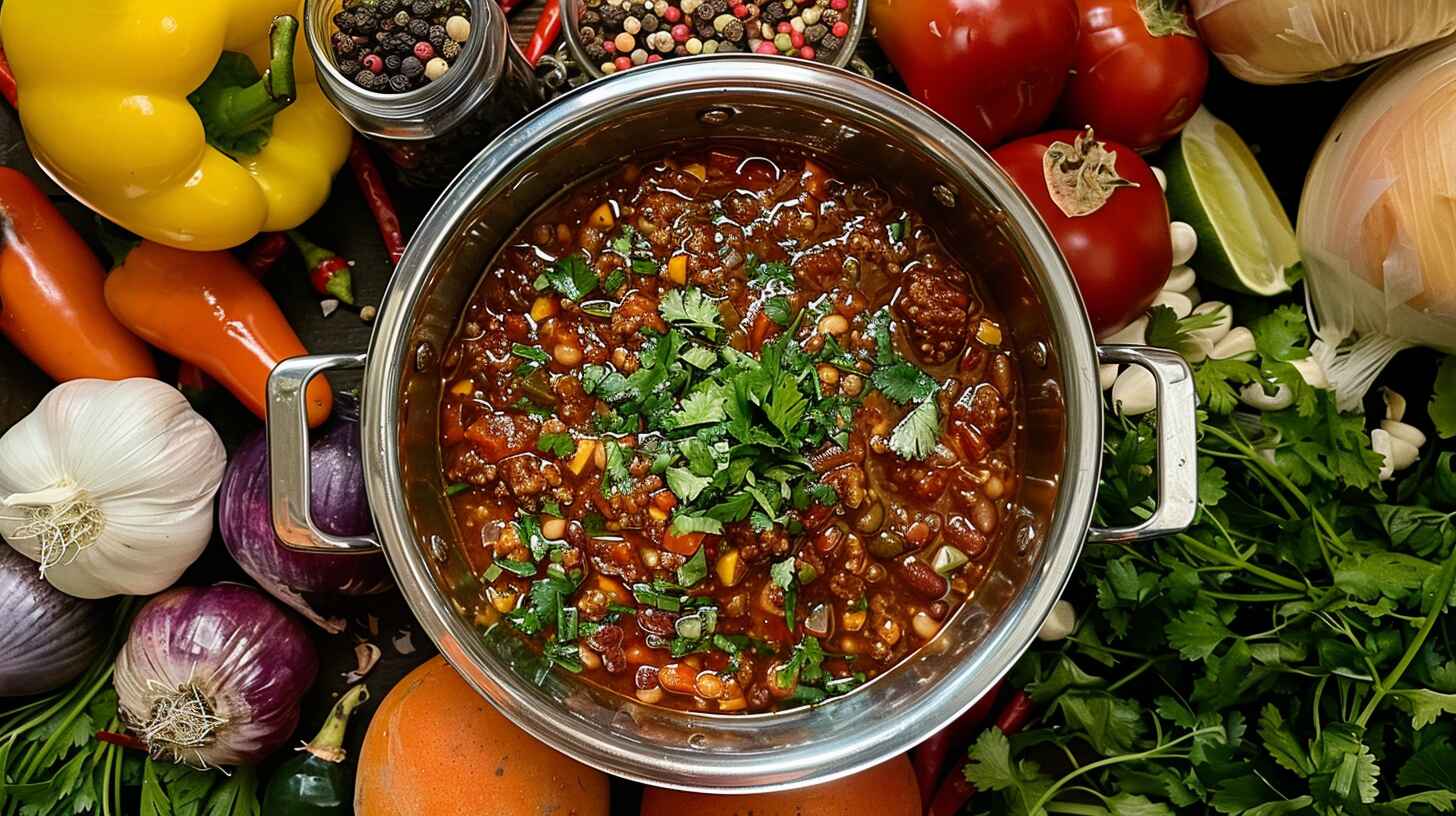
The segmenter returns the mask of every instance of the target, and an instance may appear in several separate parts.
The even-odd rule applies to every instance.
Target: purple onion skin
[[[116,659],[114,679],[124,721],[138,731],[150,714],[152,700],[158,689],[174,690],[187,683],[201,691],[212,711],[226,721],[206,747],[170,758],[200,767],[257,763],[286,744],[299,723],[301,701],[318,676],[318,654],[306,628],[261,592],[245,585],[225,583],[207,587],[175,588],[152,598],[135,617],[126,643]]]
[[[37,564],[0,542],[0,698],[39,694],[59,688],[79,676],[95,659],[102,648],[109,628],[104,619],[104,604],[73,597],[59,591],[41,577]]]
[[[236,451],[228,465],[219,493],[219,522],[223,539],[232,558],[266,591],[330,633],[342,632],[344,621],[325,617],[315,610],[302,593],[351,596],[370,595],[388,591],[394,584],[382,554],[355,554],[337,555],[300,552],[288,549],[277,538],[272,524],[269,465],[266,436],[259,430]],[[365,492],[356,404],[343,395],[337,398],[334,417],[316,433],[310,446],[311,510],[315,523],[329,534],[349,536],[368,534],[374,530]]]

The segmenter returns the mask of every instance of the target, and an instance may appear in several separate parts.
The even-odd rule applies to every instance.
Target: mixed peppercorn
[[[420,87],[443,76],[462,52],[471,32],[470,9],[467,0],[351,0],[333,18],[336,29],[330,40],[337,69],[361,89],[383,93],[403,93]]]
[[[742,51],[793,56],[829,62],[838,54],[850,32],[851,0],[587,0],[578,20],[579,38],[587,57],[608,74],[671,57]]]
[[[492,263],[447,352],[441,431],[444,476],[461,531],[461,552],[481,581],[481,596],[469,599],[481,627],[524,633],[545,657],[541,677],[553,664],[648,703],[724,713],[815,703],[875,678],[927,642],[988,573],[1015,499],[1016,366],[1009,342],[966,269],[950,258],[921,219],[872,182],[839,180],[818,163],[788,151],[746,150],[728,144],[625,167],[573,190],[522,228]],[[1001,273],[994,260],[978,259],[978,276]]]

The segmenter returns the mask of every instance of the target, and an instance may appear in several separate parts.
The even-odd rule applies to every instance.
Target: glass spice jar
[[[380,146],[394,166],[402,183],[415,188],[438,189],[448,183],[462,166],[499,133],[546,100],[546,92],[510,35],[507,20],[495,0],[469,0],[471,31],[457,58],[442,76],[404,93],[384,93],[364,89],[338,70],[329,40],[337,29],[332,18],[346,5],[342,0],[307,0],[305,4],[305,35],[321,89],[337,111],[354,128]]]

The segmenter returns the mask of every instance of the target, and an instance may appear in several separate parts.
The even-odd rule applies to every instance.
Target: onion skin
[[[219,524],[226,547],[235,560],[264,590],[331,634],[344,630],[344,620],[326,617],[315,610],[303,593],[350,596],[371,595],[389,591],[394,585],[382,554],[319,554],[290,550],[277,539],[271,516],[270,476],[266,436],[259,430],[237,450],[230,461],[219,492]],[[334,418],[316,433],[310,445],[311,509],[315,524],[330,534],[353,537],[374,531],[365,493],[356,404],[343,393],[337,398]]]
[[[257,589],[237,584],[219,584],[209,587],[175,588],[153,598],[135,617],[126,643],[116,658],[114,678],[121,718],[130,729],[145,737],[154,722],[159,702],[183,689],[194,690],[206,704],[208,713],[217,719],[204,745],[179,746],[163,737],[146,737],[151,752],[196,767],[214,767],[259,762],[287,743],[299,722],[301,700],[316,678],[319,666],[318,655],[305,627]]]
[[[0,545],[0,620],[5,624],[0,629],[0,698],[23,696],[51,691],[75,679],[93,662],[103,645],[108,627],[103,617],[104,604],[67,595],[54,587],[40,576],[38,565],[7,546]]]

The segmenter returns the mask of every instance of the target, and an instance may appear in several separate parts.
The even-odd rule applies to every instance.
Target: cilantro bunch
[[[1309,354],[1306,321],[1300,307],[1285,303],[1250,324],[1259,351],[1253,360],[1210,360],[1194,366],[1199,398],[1199,514],[1187,532],[1137,544],[1089,544],[1065,596],[1079,611],[1078,626],[1066,641],[1035,645],[1011,676],[1039,707],[1038,727],[1010,737],[990,728],[975,743],[964,775],[983,793],[972,800],[972,812],[1111,814],[1430,814],[1456,811],[1456,629],[1447,610],[1456,600],[1456,461],[1451,450],[1432,450],[1398,482],[1379,482],[1380,456],[1371,451],[1363,417],[1338,412],[1332,392],[1308,387],[1289,364]],[[1109,412],[1096,517],[1100,524],[1127,523],[1145,517],[1152,506],[1157,427],[1149,417],[1134,421]],[[1257,416],[1236,411],[1232,386],[1251,382],[1294,389],[1293,405]],[[1456,365],[1448,360],[1427,413],[1443,438],[1456,433]],[[1148,337],[1176,348],[1188,324],[1155,314]]]

